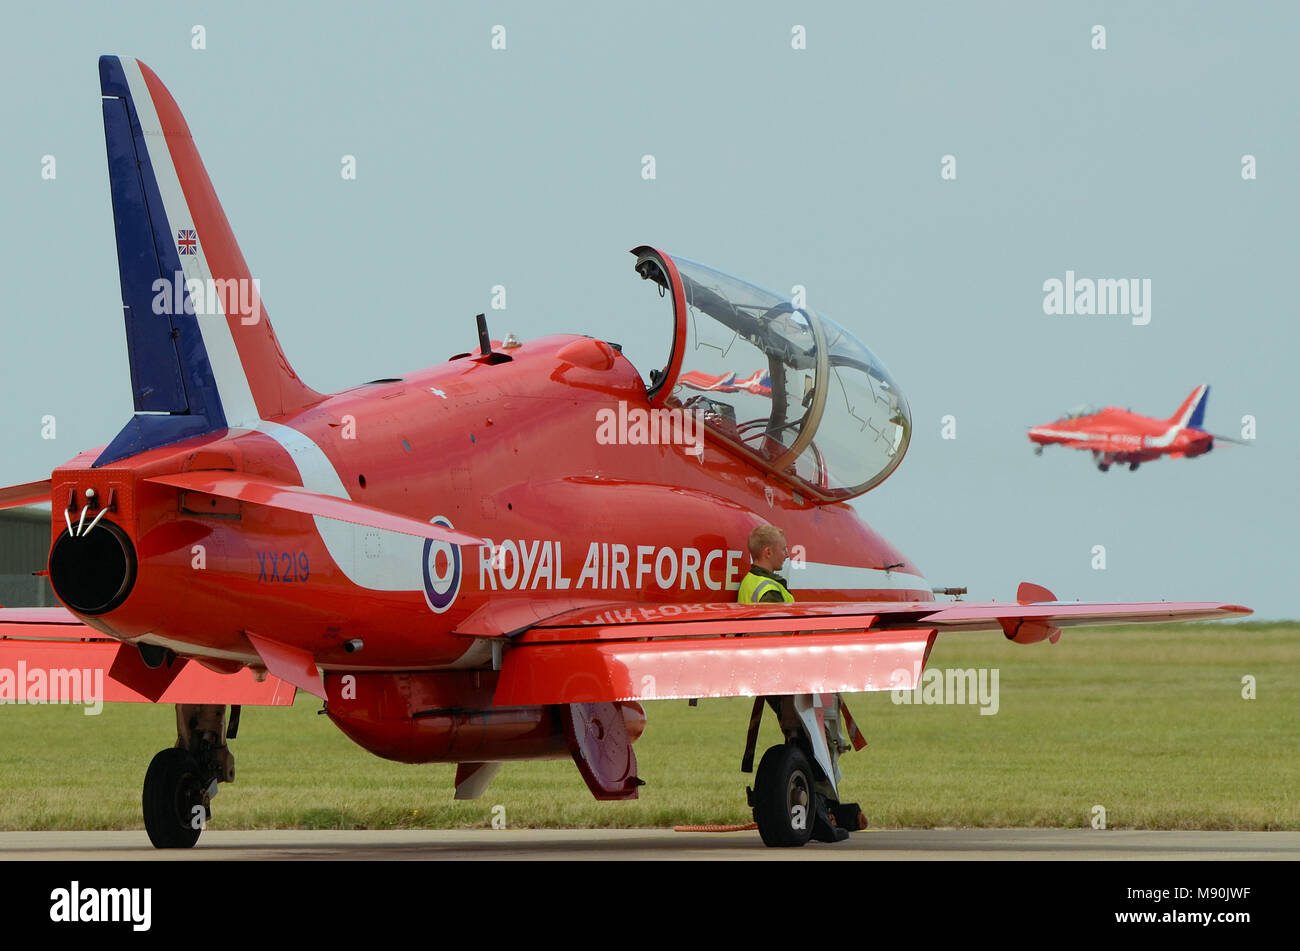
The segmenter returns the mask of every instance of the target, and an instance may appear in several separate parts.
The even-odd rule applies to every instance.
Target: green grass
[[[1300,830],[1300,624],[1258,623],[1067,630],[1058,645],[1013,646],[999,635],[940,635],[930,668],[998,667],[1001,710],[980,716],[978,706],[896,705],[888,693],[851,696],[849,704],[871,745],[842,759],[845,798],[860,801],[875,827],[1085,827],[1095,804],[1105,806],[1108,828]],[[750,700],[650,702],[646,734],[636,746],[644,786],[637,802],[595,803],[570,760],[506,764],[478,802],[452,800],[453,765],[402,765],[378,759],[353,744],[316,712],[320,701],[303,694],[293,708],[245,708],[239,738],[232,742],[239,780],[220,789],[211,828],[488,828],[494,806],[503,806],[510,827],[645,827],[748,821],[740,762]],[[85,717],[79,707],[0,707],[0,829],[140,829],[140,786],[150,757],[175,741],[173,708],[107,704],[99,717]],[[778,740],[771,715],[766,716],[759,750]],[[1256,679],[1256,700],[1242,699],[1242,677]]]

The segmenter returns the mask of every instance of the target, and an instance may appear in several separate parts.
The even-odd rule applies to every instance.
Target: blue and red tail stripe
[[[321,401],[321,395],[301,382],[287,361],[258,297],[258,292],[177,104],[155,74],[138,60],[103,55],[99,61],[106,141],[135,415],[95,462],[100,465],[186,438],[279,417]],[[221,288],[217,308],[193,300],[188,284],[195,280],[200,286]]]

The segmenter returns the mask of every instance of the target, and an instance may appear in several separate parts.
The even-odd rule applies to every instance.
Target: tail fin
[[[1201,384],[1183,402],[1175,413],[1168,421],[1171,425],[1176,425],[1181,428],[1203,429],[1203,424],[1210,386]]]
[[[252,278],[177,104],[157,76],[136,59],[102,56],[99,61],[103,112],[124,314],[136,414],[94,463],[99,466],[183,438],[281,416],[313,404],[324,398],[298,379],[285,357],[261,303],[258,282]]]

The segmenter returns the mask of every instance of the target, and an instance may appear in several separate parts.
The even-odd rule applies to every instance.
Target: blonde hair
[[[769,524],[757,526],[751,533],[748,540],[748,548],[752,559],[757,559],[761,557],[764,549],[768,547],[776,548],[779,543],[784,539],[785,533],[779,528]]]

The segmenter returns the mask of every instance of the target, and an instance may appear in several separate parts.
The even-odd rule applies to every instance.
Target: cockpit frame
[[[647,391],[652,405],[701,411],[707,439],[747,458],[774,477],[821,502],[841,501],[861,494],[883,481],[900,463],[911,437],[910,410],[885,368],[863,344],[833,321],[757,286],[692,261],[678,259],[649,246],[635,248],[637,273],[672,292],[674,333],[668,364],[662,369],[650,369]],[[767,415],[741,420],[741,409],[754,410],[756,400],[766,400]],[[828,413],[833,389],[837,408],[832,422]],[[802,380],[802,393],[790,392]]]

